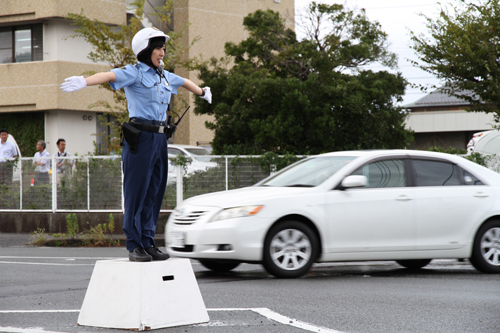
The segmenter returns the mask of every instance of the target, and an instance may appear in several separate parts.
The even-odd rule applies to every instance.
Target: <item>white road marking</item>
[[[305,330],[313,332],[343,333],[339,331],[311,324],[291,318],[282,315],[267,308],[255,308],[251,310],[272,320],[276,321],[280,323],[296,327]]]
[[[45,263],[25,262],[16,262],[4,261],[0,261],[0,264],[9,264],[28,265],[35,265],[54,266],[94,266],[94,264],[72,264],[64,263],[66,264],[58,263]]]
[[[0,310],[0,313],[71,313],[80,312],[80,310]]]
[[[94,261],[101,260],[106,260],[123,259],[118,257],[37,257],[25,256],[27,257],[21,256],[0,256],[0,259],[15,259],[19,260],[30,259],[56,260],[72,261],[81,260],[90,260]],[[40,262],[16,261],[0,261],[0,264],[7,264],[28,265],[32,265],[55,266],[94,266],[96,263],[86,264],[60,263]]]
[[[322,333],[343,333],[339,331],[311,324],[282,315],[267,308],[213,308],[206,311],[252,311],[271,320],[278,322],[285,325],[293,326],[306,331]],[[80,310],[0,310],[0,314],[5,313],[69,313],[80,312]],[[40,330],[26,329],[4,327],[0,327],[0,332],[27,333],[45,332],[54,333],[62,333],[60,332],[52,332]],[[214,321],[213,323],[201,324],[196,326],[226,326],[221,321]],[[15,331],[11,329],[16,329]]]
[[[23,329],[25,328],[4,327],[0,327],[0,332],[15,333],[63,333],[65,332],[46,331],[41,328],[29,328]]]
[[[48,259],[53,260],[51,259],[70,260],[105,260],[110,259],[108,260],[115,259],[122,259],[125,257],[45,257],[25,256],[0,256],[0,259]]]

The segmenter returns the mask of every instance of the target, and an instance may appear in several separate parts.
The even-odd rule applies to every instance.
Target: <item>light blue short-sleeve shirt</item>
[[[160,78],[156,71],[142,62],[139,62],[135,65],[128,65],[122,68],[118,68],[111,70],[116,76],[116,82],[110,82],[111,86],[115,91],[124,87],[128,105],[129,117],[136,117],[150,120],[165,121],[167,108],[170,102],[172,94],[177,94],[177,88],[183,85],[185,81],[183,78],[172,73],[164,71],[165,78],[162,77],[160,83]]]

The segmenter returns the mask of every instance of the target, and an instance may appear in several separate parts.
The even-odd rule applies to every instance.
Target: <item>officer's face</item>
[[[155,67],[159,67],[160,65],[160,59],[161,61],[164,57],[165,53],[165,47],[163,46],[164,47],[159,47],[154,49],[151,56],[152,63],[153,63]]]
[[[8,136],[7,132],[2,132],[0,135],[1,142],[4,143],[5,143],[8,137]]]

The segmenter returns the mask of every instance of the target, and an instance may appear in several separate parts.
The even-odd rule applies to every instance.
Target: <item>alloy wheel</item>
[[[494,227],[485,232],[481,240],[480,246],[481,248],[481,253],[485,261],[494,266],[500,266],[500,227]]]
[[[271,241],[269,250],[272,259],[275,265],[280,268],[286,270],[298,270],[309,262],[312,252],[312,246],[310,241],[306,234],[299,230],[293,229],[286,229],[275,234]]]

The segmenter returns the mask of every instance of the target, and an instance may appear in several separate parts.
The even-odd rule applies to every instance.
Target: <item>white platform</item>
[[[97,261],[84,300],[78,319],[78,325],[139,330],[145,330],[209,322],[209,317],[205,306],[189,260],[172,258],[166,261],[155,261],[142,263],[131,262],[127,259]]]

